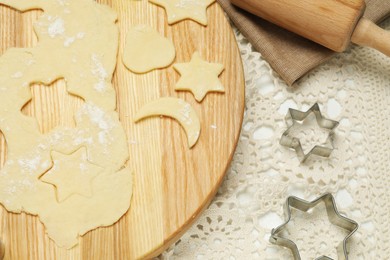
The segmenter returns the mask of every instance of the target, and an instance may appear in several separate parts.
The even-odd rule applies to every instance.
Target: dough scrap
[[[162,36],[152,28],[146,25],[139,25],[130,29],[127,35],[123,56],[123,62],[128,69],[136,73],[145,73],[155,69],[164,68],[170,65],[174,61],[176,54],[174,46],[172,42]]]
[[[115,111],[116,105],[115,92],[111,83],[117,59],[119,32],[116,22],[117,16],[109,7],[99,4],[92,0],[0,0],[0,4],[7,5],[21,11],[40,9],[45,11],[33,26],[39,40],[35,48],[13,48],[6,51],[0,58],[0,129],[5,137],[8,149],[7,160],[0,173],[0,202],[8,211],[16,213],[24,212],[34,215],[38,215],[50,238],[54,240],[58,246],[70,248],[76,245],[80,236],[93,229],[115,223],[129,208],[132,195],[132,171],[124,166],[129,157],[125,132]],[[76,128],[59,127],[44,135],[40,133],[36,119],[22,114],[21,108],[32,99],[30,87],[32,83],[40,82],[48,85],[61,77],[65,79],[68,92],[78,96],[85,100],[85,104],[75,113]],[[94,165],[96,170],[91,184],[92,196],[71,195],[58,202],[54,185],[42,181],[40,177],[53,168],[52,155],[53,151],[63,154],[76,154],[84,149],[88,155],[88,162]],[[70,169],[75,163],[70,160],[66,165]]]
[[[224,68],[223,64],[213,63],[209,63],[203,60],[197,51],[192,56],[190,63],[182,63],[174,64],[174,69],[182,76],[175,86],[175,90],[187,90],[192,92],[195,98],[200,103],[209,92],[218,92],[222,93],[225,92],[224,88],[218,77],[223,72]]]
[[[168,24],[173,24],[183,20],[190,19],[199,23],[205,26],[207,25],[207,15],[206,11],[209,6],[215,2],[215,0],[149,0],[149,2],[160,6],[165,9],[167,14]]]
[[[195,145],[199,138],[201,128],[199,119],[196,112],[190,104],[179,98],[166,97],[164,98],[160,98],[151,102],[147,104],[138,111],[135,117],[135,122],[137,122],[148,117],[157,116],[161,115],[170,117],[176,119],[181,125],[185,131],[187,135],[188,144],[191,149]]]

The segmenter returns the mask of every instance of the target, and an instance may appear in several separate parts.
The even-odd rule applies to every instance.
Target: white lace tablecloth
[[[293,259],[290,250],[269,243],[270,230],[283,222],[285,218],[283,207],[288,196],[295,195],[307,200],[311,200],[327,192],[332,193],[335,197],[338,208],[342,213],[358,222],[360,227],[350,240],[350,259],[389,259],[390,255],[390,99],[390,58],[372,49],[353,46],[347,52],[337,55],[328,62],[309,73],[293,89],[287,86],[240,33],[236,32],[246,74],[246,109],[241,137],[230,169],[214,201],[193,226],[176,244],[159,257],[163,259]],[[280,137],[287,128],[285,116],[289,107],[305,111],[317,101],[325,117],[341,122],[335,131],[334,150],[330,158],[313,157],[304,164],[300,164],[295,152],[279,145]],[[336,246],[343,240],[346,232],[328,223],[324,206],[308,214],[293,211],[293,221],[288,229],[288,234],[297,244],[303,259],[312,259],[324,255],[337,259]],[[390,18],[380,25],[390,31]]]

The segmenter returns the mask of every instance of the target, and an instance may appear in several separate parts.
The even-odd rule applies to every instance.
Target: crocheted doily
[[[186,234],[174,245],[159,257],[163,259],[293,259],[290,250],[269,243],[270,230],[285,221],[283,207],[288,196],[295,195],[306,200],[312,200],[328,191],[334,195],[340,212],[359,223],[360,227],[349,241],[350,259],[387,259],[390,255],[390,192],[388,188],[390,184],[390,147],[390,58],[372,49],[353,46],[346,52],[338,55],[309,73],[292,88],[288,87],[253,48],[249,42],[236,29],[236,34],[244,63],[246,78],[246,111],[240,140],[230,169],[212,204]],[[305,111],[317,101],[324,116],[341,122],[335,131],[334,150],[329,158],[311,157],[301,165],[295,152],[279,144],[280,137],[287,128],[285,116],[289,107]],[[336,246],[344,239],[346,232],[329,223],[324,206],[319,206],[309,213],[293,211],[293,220],[286,233],[299,247],[302,259],[313,259],[322,255],[337,258]],[[305,143],[315,142],[318,135],[305,131]],[[390,30],[390,19],[380,25]]]

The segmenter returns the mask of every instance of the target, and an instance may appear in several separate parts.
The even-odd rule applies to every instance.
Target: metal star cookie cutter
[[[297,260],[301,260],[301,259],[297,245],[292,241],[279,235],[291,219],[291,207],[297,209],[301,211],[306,212],[318,205],[319,203],[323,202],[325,205],[329,221],[333,224],[342,228],[350,232],[344,239],[337,247],[338,259],[348,260],[348,256],[347,243],[348,239],[355,233],[358,228],[358,223],[341,215],[337,209],[336,204],[334,198],[332,194],[328,193],[310,202],[301,199],[293,196],[289,197],[288,198],[285,205],[285,212],[287,216],[286,222],[276,228],[272,229],[270,238],[270,242],[274,244],[289,248],[292,252],[295,259]],[[325,256],[317,257],[316,260],[333,260],[332,258]]]
[[[321,113],[318,103],[315,103],[311,108],[304,112],[290,108],[288,113],[286,116],[286,122],[290,119],[292,120],[292,123],[286,131],[282,135],[280,142],[281,145],[291,148],[295,150],[299,159],[301,163],[305,162],[307,158],[311,155],[317,155],[323,157],[329,157],[334,149],[333,144],[333,140],[334,130],[339,124],[339,122],[332,120],[324,118]],[[297,122],[301,122],[305,120],[312,112],[315,115],[317,124],[322,128],[326,129],[329,133],[326,142],[330,143],[330,147],[323,146],[319,145],[314,146],[307,154],[304,153],[303,148],[299,139],[294,137],[289,136],[290,132],[293,128]]]

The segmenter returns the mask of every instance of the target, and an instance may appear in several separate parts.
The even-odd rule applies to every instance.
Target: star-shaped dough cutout
[[[167,14],[168,23],[170,25],[183,20],[190,19],[195,21],[205,26],[207,25],[207,17],[206,10],[211,4],[215,2],[215,0],[149,0],[149,2],[153,3],[160,6],[164,8]]]
[[[223,72],[224,68],[222,64],[214,63],[209,63],[203,60],[200,56],[198,52],[195,52],[192,57],[190,63],[179,63],[174,65],[174,69],[182,76],[175,86],[175,90],[187,90],[192,92],[195,98],[200,103],[209,92],[225,92],[224,88],[218,77]]]
[[[53,185],[56,189],[57,201],[62,202],[74,194],[78,194],[85,197],[92,197],[92,180],[104,169],[89,162],[87,158],[87,151],[85,147],[82,147],[70,155],[52,151],[51,155],[53,162],[53,167],[39,178],[40,180],[46,183]]]

